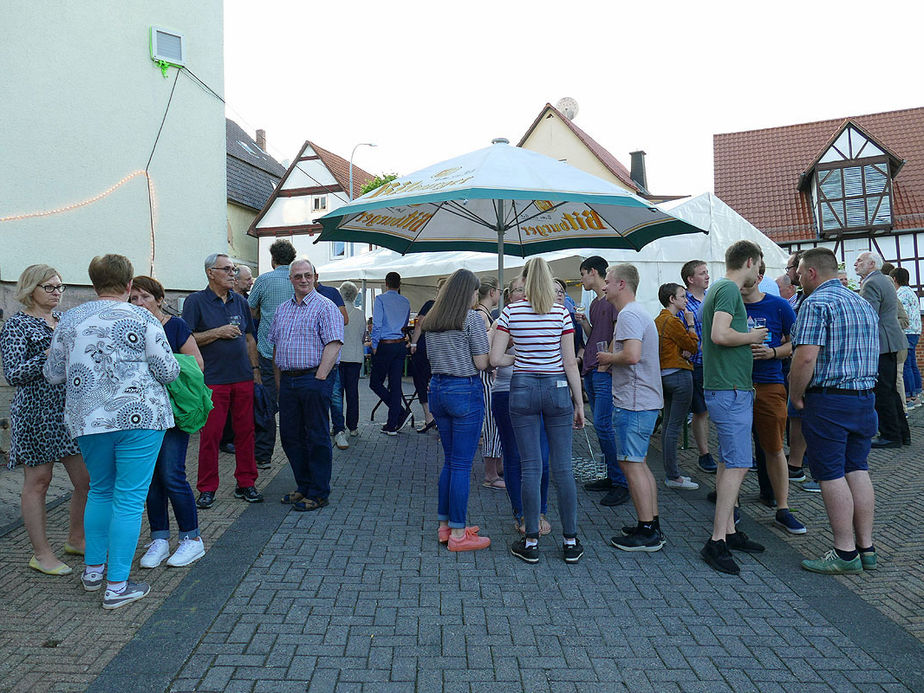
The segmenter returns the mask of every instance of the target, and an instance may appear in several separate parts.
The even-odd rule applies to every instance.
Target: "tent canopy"
[[[680,282],[680,269],[687,260],[702,259],[707,263],[712,281],[724,276],[724,256],[726,248],[736,241],[744,239],[754,241],[762,248],[767,269],[766,276],[773,279],[785,272],[788,253],[777,245],[712,193],[706,193],[685,201],[665,203],[661,206],[677,217],[709,231],[708,235],[695,233],[655,240],[640,251],[597,249],[571,249],[541,254],[551,265],[554,274],[566,280],[579,278],[579,265],[583,259],[592,255],[601,255],[611,264],[630,263],[638,268],[641,280],[637,298],[653,316],[662,309],[657,300],[657,287],[666,282]],[[480,275],[495,275],[497,270],[497,255],[468,251],[421,253],[402,256],[385,248],[350,258],[332,262],[317,268],[321,281],[331,286],[350,280],[377,287],[382,284],[387,273],[396,270],[402,277],[402,291],[415,307],[433,295],[437,280],[460,268],[466,268]],[[527,259],[507,256],[504,262],[506,278],[513,278],[507,271],[522,267]]]

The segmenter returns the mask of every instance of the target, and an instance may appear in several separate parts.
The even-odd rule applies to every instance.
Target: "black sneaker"
[[[723,540],[713,541],[709,539],[700,552],[702,558],[708,565],[717,571],[733,575],[740,575],[740,568],[735,561]]]
[[[258,492],[254,486],[248,487],[236,487],[233,495],[237,498],[242,499],[250,503],[254,503],[263,502],[263,495]]]
[[[655,552],[659,550],[663,547],[664,543],[656,530],[646,532],[637,530],[630,535],[618,537],[612,537],[610,542],[613,547],[626,551],[633,552]]]
[[[801,482],[806,480],[806,476],[803,467],[795,468],[788,465],[788,476],[790,482]]]
[[[773,509],[777,508],[777,501],[772,497],[759,496],[758,501],[763,505],[769,508]]]
[[[734,550],[750,553],[760,553],[766,550],[764,546],[749,539],[747,535],[742,530],[726,536],[727,549]]]
[[[219,445],[220,451],[229,454],[236,454],[236,449],[234,443],[223,443]]]
[[[717,492],[714,490],[707,492],[707,500],[712,503],[715,504],[717,499]]]
[[[591,492],[602,491],[609,491],[613,486],[612,481],[607,477],[601,479],[597,479],[587,483],[582,487],[587,491]]]
[[[215,492],[202,492],[196,502],[197,508],[202,509],[206,509],[210,508],[213,504],[215,500]]]
[[[256,460],[256,467],[259,469],[266,469],[271,468],[271,460]]]
[[[566,563],[577,563],[583,555],[584,551],[579,539],[576,539],[575,544],[563,543],[563,558]]]
[[[395,428],[396,432],[401,430],[411,422],[412,418],[412,412],[410,408],[406,408],[403,413],[401,420],[397,427]]]
[[[620,486],[615,486],[599,501],[602,506],[617,506],[627,502],[630,498],[630,494],[627,488]]]
[[[715,473],[717,470],[717,464],[710,453],[707,453],[698,457],[698,465],[703,472],[710,473]]]
[[[622,536],[628,536],[632,535],[636,533],[638,529],[638,525],[626,525],[621,528]],[[661,529],[655,529],[656,532],[662,544],[666,544],[666,537]]]
[[[510,552],[515,556],[528,563],[534,564],[539,562],[539,556],[538,545],[527,547],[525,538],[521,538],[510,545]]]

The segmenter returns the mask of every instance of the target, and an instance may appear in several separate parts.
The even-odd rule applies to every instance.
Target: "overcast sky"
[[[225,0],[225,92],[229,115],[253,135],[255,127],[267,130],[269,153],[279,160],[293,158],[306,138],[348,159],[355,144],[374,141],[378,147],[358,149],[353,163],[369,171],[406,173],[487,145],[498,135],[516,143],[545,104],[570,95],[580,104],[575,122],[628,167],[630,150],[646,150],[649,189],[660,194],[697,194],[712,189],[712,134],[923,106],[920,45],[909,37],[909,28],[920,25],[921,13],[912,2],[639,2],[634,8],[623,2],[474,1],[451,3],[429,1],[316,3],[290,0]]]

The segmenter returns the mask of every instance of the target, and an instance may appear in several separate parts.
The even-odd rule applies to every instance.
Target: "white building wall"
[[[170,289],[197,289],[206,283],[201,261],[208,253],[227,248],[224,104],[172,67],[166,80],[150,57],[149,35],[151,25],[185,34],[187,66],[216,92],[223,93],[223,40],[221,0],[161,0],[155,3],[127,0],[105,11],[96,11],[81,3],[20,3],[0,21],[0,59],[4,72],[0,114],[3,131],[0,162],[0,218],[62,207],[96,196],[125,177],[146,167],[176,78],[176,87],[150,168],[156,198],[153,273]],[[25,266],[40,262],[56,265],[68,284],[89,284],[86,268],[92,256],[113,251],[130,257],[138,273],[152,272],[150,212],[145,178],[139,175],[99,201],[56,215],[0,222],[0,283],[15,282]]]

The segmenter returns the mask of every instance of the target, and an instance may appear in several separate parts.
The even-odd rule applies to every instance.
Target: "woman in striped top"
[[[505,483],[499,472],[502,452],[500,436],[493,416],[491,404],[492,382],[492,374],[485,370],[481,375],[485,404],[485,414],[482,432],[482,452],[484,463],[484,478],[481,486],[492,489],[505,490]],[[491,312],[498,304],[500,296],[498,289],[496,277],[485,277],[480,282],[477,301],[474,309],[483,320],[486,332],[490,331],[494,321]]]
[[[584,553],[577,536],[576,490],[571,461],[572,427],[584,427],[584,415],[580,381],[574,351],[572,322],[566,307],[555,304],[555,286],[548,264],[540,258],[533,258],[524,267],[526,297],[505,307],[497,323],[497,333],[491,347],[491,363],[495,366],[514,365],[510,389],[509,406],[516,439],[521,458],[521,490],[527,535],[512,544],[511,553],[529,563],[538,563],[541,460],[539,445],[540,426],[544,426],[550,445],[550,471],[556,490],[564,538],[564,560],[575,564]],[[512,339],[517,352],[512,356],[505,353]]]
[[[484,417],[484,399],[479,371],[484,371],[488,365],[488,339],[483,321],[471,307],[476,299],[480,281],[471,271],[460,269],[453,273],[439,292],[436,301],[422,322],[432,374],[429,389],[429,404],[436,421],[444,451],[444,465],[439,478],[438,515],[438,538],[441,543],[447,543],[450,551],[468,551],[486,548],[490,545],[490,538],[478,536],[478,527],[466,526],[471,469]]]

